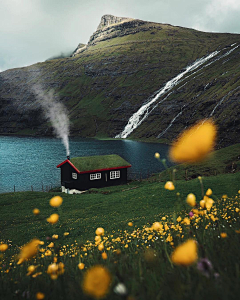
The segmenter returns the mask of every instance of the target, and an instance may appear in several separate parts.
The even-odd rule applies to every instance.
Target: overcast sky
[[[219,32],[240,33],[240,0],[0,0],[0,71],[12,68],[30,65],[37,62],[44,61],[49,58],[58,55],[62,52],[67,53],[74,51],[79,43],[87,43],[89,38],[96,29],[103,14],[110,14],[121,17],[128,17],[161,23],[168,23],[174,25],[197,29],[202,31]]]

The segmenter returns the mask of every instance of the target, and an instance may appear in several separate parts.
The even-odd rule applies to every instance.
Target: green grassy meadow
[[[213,190],[216,207],[216,216],[220,219],[213,221],[202,217],[197,226],[193,220],[189,226],[182,225],[181,235],[186,236],[181,239],[177,230],[170,229],[172,225],[176,223],[176,216],[186,217],[191,208],[186,205],[185,200],[188,193],[194,192],[198,201],[202,198],[200,182],[197,178],[189,181],[181,180],[175,182],[175,191],[164,190],[164,183],[150,180],[132,182],[128,185],[95,190],[81,195],[70,195],[53,192],[48,193],[38,192],[28,192],[0,194],[1,214],[1,241],[8,244],[9,248],[6,252],[1,254],[1,279],[0,283],[1,299],[26,299],[27,295],[32,299],[36,299],[36,292],[43,292],[46,299],[93,299],[82,292],[82,284],[85,272],[93,265],[103,265],[111,272],[111,287],[106,299],[200,299],[204,298],[209,299],[237,299],[240,291],[239,284],[240,275],[239,270],[239,249],[240,235],[234,231],[240,229],[239,214],[235,211],[239,206],[240,199],[238,193],[240,178],[240,172],[232,174],[225,174],[203,178],[204,192],[209,188]],[[199,261],[204,258],[210,259],[212,267],[204,276],[198,269],[197,263],[189,267],[175,266],[170,262],[169,257],[175,247],[187,238],[197,238],[198,244]],[[19,247],[28,242],[35,236],[44,242],[41,252],[34,258],[17,266]],[[47,273],[48,266],[53,263],[54,257],[65,264],[65,272],[53,281]],[[102,226],[105,230],[103,241],[105,249],[100,252],[94,243],[95,229]],[[147,229],[156,221],[168,226],[165,235]],[[63,198],[63,203],[60,208],[54,208],[49,205],[49,199],[60,194]],[[54,212],[60,213],[59,223],[52,225],[46,222],[46,218]],[[128,293],[122,296],[113,291],[119,282],[123,283],[127,287]],[[29,265],[34,265],[41,274],[35,278],[27,275]],[[31,212],[35,208],[39,208],[40,214],[36,216]],[[81,262],[85,264],[84,270],[79,270],[77,265]],[[227,232],[227,238],[223,239],[219,236],[221,232]],[[174,245],[166,241],[169,234],[173,239]],[[107,259],[101,256],[102,252],[107,252]],[[45,255],[48,249],[52,251],[50,256]],[[53,240],[54,248],[47,247]],[[227,199],[220,198],[225,194],[229,195]],[[58,240],[52,238],[53,234],[58,235]],[[206,224],[210,224],[208,230],[204,229]],[[180,198],[176,196],[176,190],[180,193]],[[128,226],[129,221],[133,223],[132,227]],[[227,205],[223,205],[222,201],[226,201]],[[65,231],[70,234],[64,236]]]
[[[165,182],[172,179],[173,169],[167,171],[144,180],[133,181],[125,185],[99,189],[92,189],[85,193],[72,195],[61,193],[57,191],[47,192],[21,192],[0,194],[0,208],[1,212],[0,233],[0,300],[19,299],[122,299],[132,300],[155,299],[238,299],[240,288],[240,256],[239,252],[240,240],[240,177],[238,155],[239,144],[214,152],[209,160],[201,164],[189,166],[193,180],[185,177],[185,165],[178,165],[174,167],[179,175],[174,181],[175,189],[171,191],[164,188]],[[185,241],[197,241],[196,258],[190,264],[176,263],[172,255]],[[93,292],[86,291],[87,275],[95,271],[94,266],[102,269],[100,278],[96,279],[96,272],[91,280]],[[27,244],[35,237],[41,241],[34,256]],[[55,196],[62,196],[63,202],[60,207],[51,207],[48,201]],[[195,193],[197,204],[193,208],[186,203],[186,198],[189,193]],[[209,198],[214,200],[212,207],[206,210],[200,204],[200,200]],[[59,220],[54,224],[47,223],[47,218],[54,213],[59,214]],[[218,169],[218,174],[212,177],[206,166]],[[20,262],[19,258],[23,257],[23,250],[28,248],[28,258]],[[96,231],[99,227],[104,229],[104,236],[96,235]],[[6,252],[1,250],[2,244],[8,244]],[[213,195],[205,196],[209,188],[213,191]],[[41,212],[35,216],[33,211],[37,207]],[[199,172],[203,175],[201,179],[193,177],[199,176]]]

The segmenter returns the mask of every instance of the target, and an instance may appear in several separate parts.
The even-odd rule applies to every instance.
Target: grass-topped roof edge
[[[83,173],[101,171],[114,169],[127,168],[131,167],[131,164],[129,163],[120,156],[115,154],[114,154],[109,155],[88,156],[80,157],[74,157],[69,160],[68,159],[63,162],[56,167],[60,168],[63,164],[68,163],[79,173]]]

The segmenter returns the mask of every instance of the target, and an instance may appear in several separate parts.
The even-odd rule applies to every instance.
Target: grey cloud
[[[9,0],[0,2],[0,38],[1,42],[0,53],[0,70],[29,65],[40,61],[44,61],[49,58],[57,55],[62,52],[64,53],[73,51],[79,43],[87,43],[90,36],[96,29],[100,21],[101,16],[105,14],[110,14],[135,18],[154,22],[165,23],[207,31],[228,32],[240,33],[239,10],[238,0],[230,0],[226,2],[230,5],[218,10],[214,9],[214,13],[208,12],[211,5],[216,6],[218,1],[222,6],[225,0],[187,0],[183,1],[175,0],[95,0],[50,0]]]

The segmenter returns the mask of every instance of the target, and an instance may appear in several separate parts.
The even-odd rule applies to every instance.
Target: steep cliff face
[[[123,17],[118,17],[111,15],[103,15],[100,22],[99,26],[97,27],[97,31],[102,30],[106,27],[110,27],[108,26],[114,25],[125,22],[133,19],[129,18]]]
[[[45,120],[41,113],[41,109],[36,103],[32,87],[37,83],[44,92],[53,89],[57,97],[67,108],[71,124],[71,134],[82,136],[114,137],[123,131],[129,120],[143,105],[150,102],[166,84],[183,72],[198,59],[207,57],[212,53],[218,52],[215,56],[182,77],[167,94],[162,95],[154,105],[149,108],[146,117],[128,137],[141,138],[159,139],[169,142],[185,127],[197,121],[202,118],[213,117],[218,125],[219,129],[219,145],[225,145],[239,142],[240,130],[239,118],[240,110],[239,104],[240,100],[239,90],[240,84],[240,35],[230,34],[205,33],[190,29],[126,18],[119,18],[107,15],[102,18],[97,30],[91,37],[87,45],[80,45],[73,57],[49,61],[24,68],[13,69],[0,73],[0,133],[37,134],[52,134],[51,126]]]

